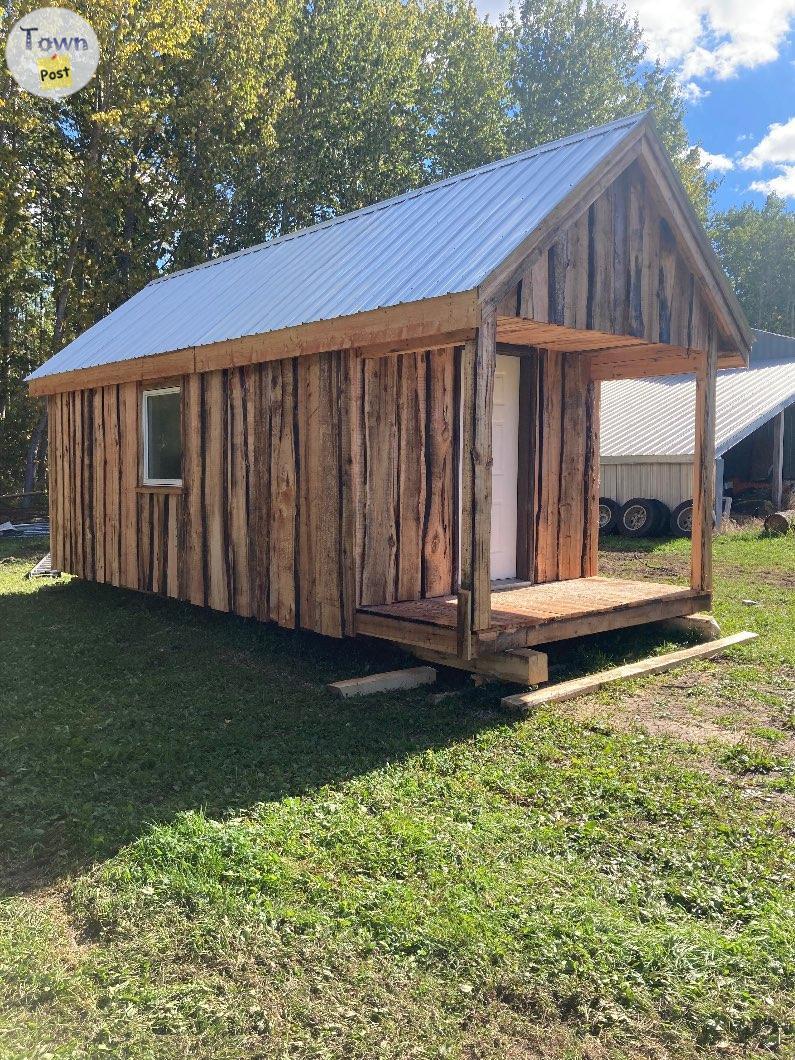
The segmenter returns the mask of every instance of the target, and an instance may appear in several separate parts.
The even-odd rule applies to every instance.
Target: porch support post
[[[717,333],[714,317],[710,317],[707,350],[696,376],[695,438],[693,472],[692,546],[691,559],[691,587],[698,592],[712,592],[712,523],[715,487],[715,414],[717,359]]]
[[[496,316],[491,308],[484,316],[474,339],[464,345],[461,358],[462,434],[461,455],[462,465],[461,488],[461,554],[460,589],[470,593],[471,629],[477,631],[490,628],[491,598],[490,550],[492,486],[492,418],[494,378],[496,363]],[[458,610],[460,616],[465,603],[462,599]]]
[[[783,498],[783,479],[785,415],[782,410],[775,418],[773,428],[772,492],[772,502],[776,513],[781,509]]]

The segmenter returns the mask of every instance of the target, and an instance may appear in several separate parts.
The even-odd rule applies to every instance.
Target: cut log
[[[765,519],[764,527],[767,532],[774,535],[782,535],[787,533],[793,528],[795,528],[795,511],[783,511],[773,513]]]
[[[548,680],[548,671],[547,656],[543,653],[527,648],[512,650],[497,654],[488,654],[469,659],[421,648],[413,648],[412,653],[421,659],[439,665],[463,670],[526,686],[541,684]]]
[[[669,670],[695,659],[715,657],[730,647],[756,639],[757,633],[744,631],[734,635],[660,656],[646,658],[638,662],[621,666],[564,682],[531,692],[502,698],[501,706],[504,710],[515,713],[526,713],[536,706],[573,699],[592,692],[608,684]]]
[[[343,698],[347,698],[391,691],[406,690],[433,683],[436,679],[436,670],[428,665],[381,673],[332,683],[327,686],[331,692]]]

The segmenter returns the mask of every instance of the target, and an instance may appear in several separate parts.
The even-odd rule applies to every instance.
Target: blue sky
[[[638,16],[651,57],[658,58],[679,78],[688,99],[686,124],[692,143],[700,143],[710,175],[722,181],[714,199],[717,210],[750,201],[761,205],[769,191],[776,191],[795,211],[795,0],[625,0],[628,11]],[[505,9],[509,0],[476,0],[481,14],[495,16]]]

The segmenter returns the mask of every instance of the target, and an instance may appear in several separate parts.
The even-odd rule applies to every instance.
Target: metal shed
[[[600,493],[622,505],[634,498],[653,498],[672,508],[692,498],[692,466],[694,447],[693,418],[697,388],[691,375],[651,379],[618,380],[605,383],[602,392],[601,459]],[[749,369],[719,371],[716,384],[716,507],[732,484],[769,482],[774,506],[780,507],[783,484],[795,479],[795,338],[755,330]]]

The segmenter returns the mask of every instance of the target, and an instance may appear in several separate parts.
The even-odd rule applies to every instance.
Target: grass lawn
[[[0,541],[0,1058],[263,1058],[572,1058],[790,1055],[795,1034],[795,538],[765,540],[750,532],[716,539],[716,614],[727,632],[755,628],[762,637],[719,662],[698,664],[513,721],[494,710],[503,689],[449,673],[436,688],[342,702],[325,692],[324,682],[402,664],[397,651],[278,630],[172,602],[72,580],[24,581],[42,545]],[[649,629],[599,637],[556,651],[554,677],[672,648],[664,634]],[[613,540],[602,554],[606,570],[660,579],[685,576],[688,543],[631,544]]]

